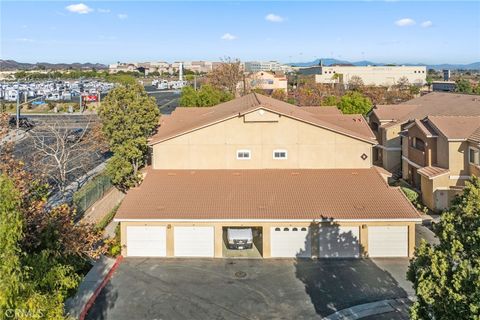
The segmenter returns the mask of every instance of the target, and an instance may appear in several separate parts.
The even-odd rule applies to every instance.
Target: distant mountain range
[[[445,69],[456,70],[460,69],[465,70],[480,70],[480,62],[476,62],[468,64],[439,64],[431,65],[419,63],[392,64],[374,62],[365,60],[353,62],[329,58],[323,59],[317,59],[310,62],[290,63],[290,65],[300,67],[307,67],[318,66],[321,60],[323,65],[328,66],[337,64],[344,65],[364,66],[371,65],[381,66],[390,65],[422,66],[425,65],[430,69],[440,70]]]
[[[103,69],[108,69],[108,66],[103,64],[95,63],[45,63],[41,62],[33,63],[25,63],[19,62],[12,60],[0,60],[0,71],[25,70],[31,70],[54,69],[52,70],[61,69],[90,69],[94,68],[98,70]]]

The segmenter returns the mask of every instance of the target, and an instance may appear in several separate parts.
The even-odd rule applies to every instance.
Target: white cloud
[[[100,8],[96,10],[100,13],[110,13],[111,11],[110,9],[106,9]]]
[[[428,20],[426,21],[425,21],[421,23],[421,27],[426,28],[428,28],[432,26],[433,25],[432,21]]]
[[[14,39],[18,42],[30,43],[34,42],[34,40],[29,38],[16,38],[18,39]]]
[[[271,13],[265,16],[265,20],[272,22],[283,22],[284,20],[284,18],[278,15]]]
[[[120,19],[127,19],[128,17],[128,15],[126,14],[119,14],[116,16]]]
[[[237,39],[237,37],[236,36],[229,33],[225,33],[221,38],[223,40],[231,41]]]
[[[66,7],[64,8],[67,10],[74,13],[83,14],[87,14],[93,11],[93,9],[82,3],[78,3],[80,4],[73,4]]]
[[[400,27],[411,26],[416,24],[415,20],[414,20],[410,18],[403,18],[396,21],[395,22],[396,25]]]

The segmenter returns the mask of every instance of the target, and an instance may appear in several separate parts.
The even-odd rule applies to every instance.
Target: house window
[[[378,132],[379,126],[379,124],[375,122],[372,122],[371,125],[371,127],[374,132]]]
[[[276,159],[287,159],[287,151],[282,149],[277,149],[279,150],[274,150],[273,153],[273,158]]]
[[[251,151],[249,150],[237,150],[237,159],[240,160],[247,160],[251,159]]]
[[[478,149],[470,148],[469,149],[469,162],[476,165],[480,165],[480,152]]]
[[[411,146],[416,149],[421,151],[425,151],[425,143],[422,139],[415,137],[414,136],[412,140],[412,144]]]

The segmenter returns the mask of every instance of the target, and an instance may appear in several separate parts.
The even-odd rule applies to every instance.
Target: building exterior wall
[[[250,169],[285,168],[370,168],[372,164],[372,145],[366,142],[292,119],[285,116],[281,116],[265,111],[259,120],[260,114],[249,114],[244,117],[238,117],[200,129],[166,141],[153,145],[153,159],[152,164],[154,169]],[[251,160],[236,159],[237,150],[251,150]],[[273,150],[282,149],[287,150],[287,159],[273,159]],[[367,155],[366,161],[362,159],[362,153]]]
[[[256,72],[248,77],[246,80],[248,85],[251,89],[274,90],[283,90],[286,94],[288,87],[288,81],[286,77],[278,77],[271,73],[267,72]],[[243,87],[243,82],[239,83],[239,87]]]
[[[166,238],[166,247],[167,257],[174,257],[174,240],[173,231],[175,226],[210,226],[214,227],[214,258],[223,258],[223,227],[261,227],[263,239],[263,258],[271,258],[270,237],[270,227],[311,227],[312,231],[311,237],[312,241],[312,257],[318,256],[319,249],[318,242],[318,234],[314,230],[326,226],[331,226],[332,223],[298,222],[294,221],[288,222],[259,222],[253,221],[239,222],[217,221],[207,222],[162,222],[148,221],[144,222],[134,221],[120,221],[121,231],[121,247],[123,256],[128,256],[127,239],[128,235],[126,231],[127,226],[165,226],[167,231]],[[387,221],[383,222],[358,221],[354,222],[340,222],[333,224],[340,226],[358,226],[360,230],[360,251],[362,256],[368,256],[368,226],[408,226],[408,251],[409,257],[413,256],[415,241],[415,222],[403,222]]]
[[[338,83],[342,80],[345,85],[348,85],[352,77],[360,77],[365,85],[388,86],[394,85],[402,78],[407,78],[410,84],[423,85],[426,83],[426,66],[420,66],[355,66],[323,66],[320,73],[315,75],[315,81],[318,83]]]

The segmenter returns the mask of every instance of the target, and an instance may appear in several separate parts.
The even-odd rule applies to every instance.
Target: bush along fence
[[[73,199],[73,203],[77,211],[77,217],[81,217],[86,211],[89,208],[98,200],[104,196],[113,186],[109,177],[104,174],[99,174],[74,194]]]

